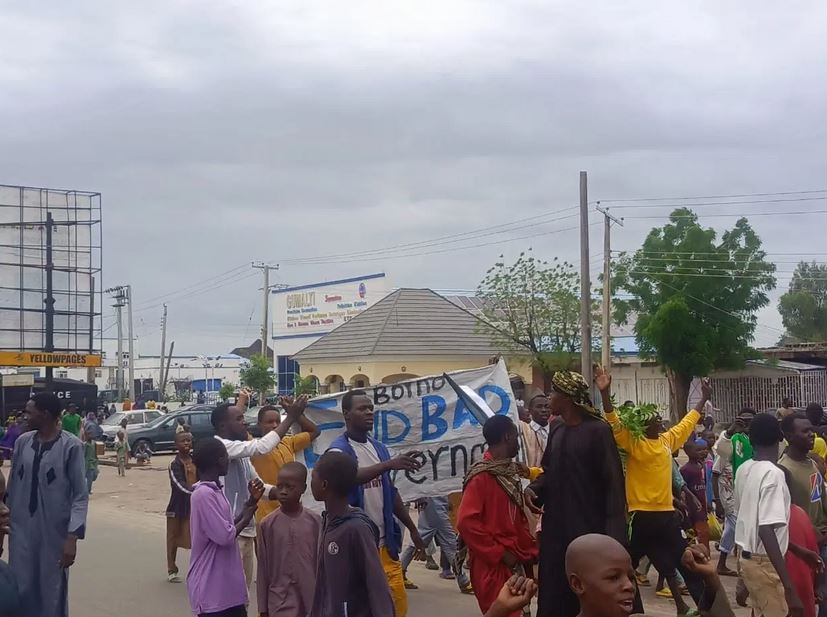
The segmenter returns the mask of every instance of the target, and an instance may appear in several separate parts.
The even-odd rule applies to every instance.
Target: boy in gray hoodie
[[[388,584],[378,553],[379,532],[377,527],[362,510],[349,506],[348,498],[357,481],[357,463],[353,458],[341,452],[326,452],[317,462],[312,473],[311,490],[315,499],[325,503],[316,580],[316,589],[311,617],[394,617],[395,611]]]

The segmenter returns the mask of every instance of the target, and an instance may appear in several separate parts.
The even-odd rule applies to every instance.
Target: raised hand
[[[308,395],[301,395],[295,399],[290,396],[284,396],[279,398],[279,403],[285,410],[289,416],[296,418],[303,414],[308,402]]]
[[[701,386],[702,396],[701,403],[698,407],[703,407],[705,403],[712,399],[712,388],[710,382],[708,378],[703,378],[701,381]]]
[[[605,368],[599,365],[597,365],[595,369],[595,375],[594,380],[596,385],[601,393],[606,392],[610,389],[612,381],[611,376]]]

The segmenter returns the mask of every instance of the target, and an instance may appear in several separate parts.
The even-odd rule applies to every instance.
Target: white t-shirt
[[[379,528],[380,546],[385,546],[383,476],[381,475],[363,485],[364,501],[364,510],[367,515]],[[382,462],[374,446],[369,442],[362,443],[348,439],[349,443],[356,453],[357,459],[358,468],[373,466]]]
[[[735,539],[737,545],[746,551],[765,556],[767,552],[759,538],[759,525],[773,525],[782,555],[786,553],[789,545],[789,521],[791,500],[784,473],[781,469],[771,462],[750,460],[739,466],[735,484],[735,496],[737,516]]]

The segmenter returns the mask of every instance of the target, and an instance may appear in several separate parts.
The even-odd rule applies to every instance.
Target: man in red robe
[[[489,449],[482,460],[471,467],[465,479],[463,495],[458,514],[457,525],[461,538],[468,550],[471,582],[483,615],[496,599],[500,589],[513,574],[529,575],[538,555],[537,544],[529,529],[520,477],[522,468],[513,461],[519,450],[518,431],[512,420],[505,416],[494,416],[486,421],[482,432]]]

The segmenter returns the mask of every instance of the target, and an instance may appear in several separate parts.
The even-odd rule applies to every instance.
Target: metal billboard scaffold
[[[47,388],[51,382],[53,368],[58,361],[60,366],[100,366],[102,286],[100,280],[102,265],[101,194],[97,192],[5,185],[0,185],[0,352],[17,352],[0,355],[0,364],[23,366],[46,366]]]

